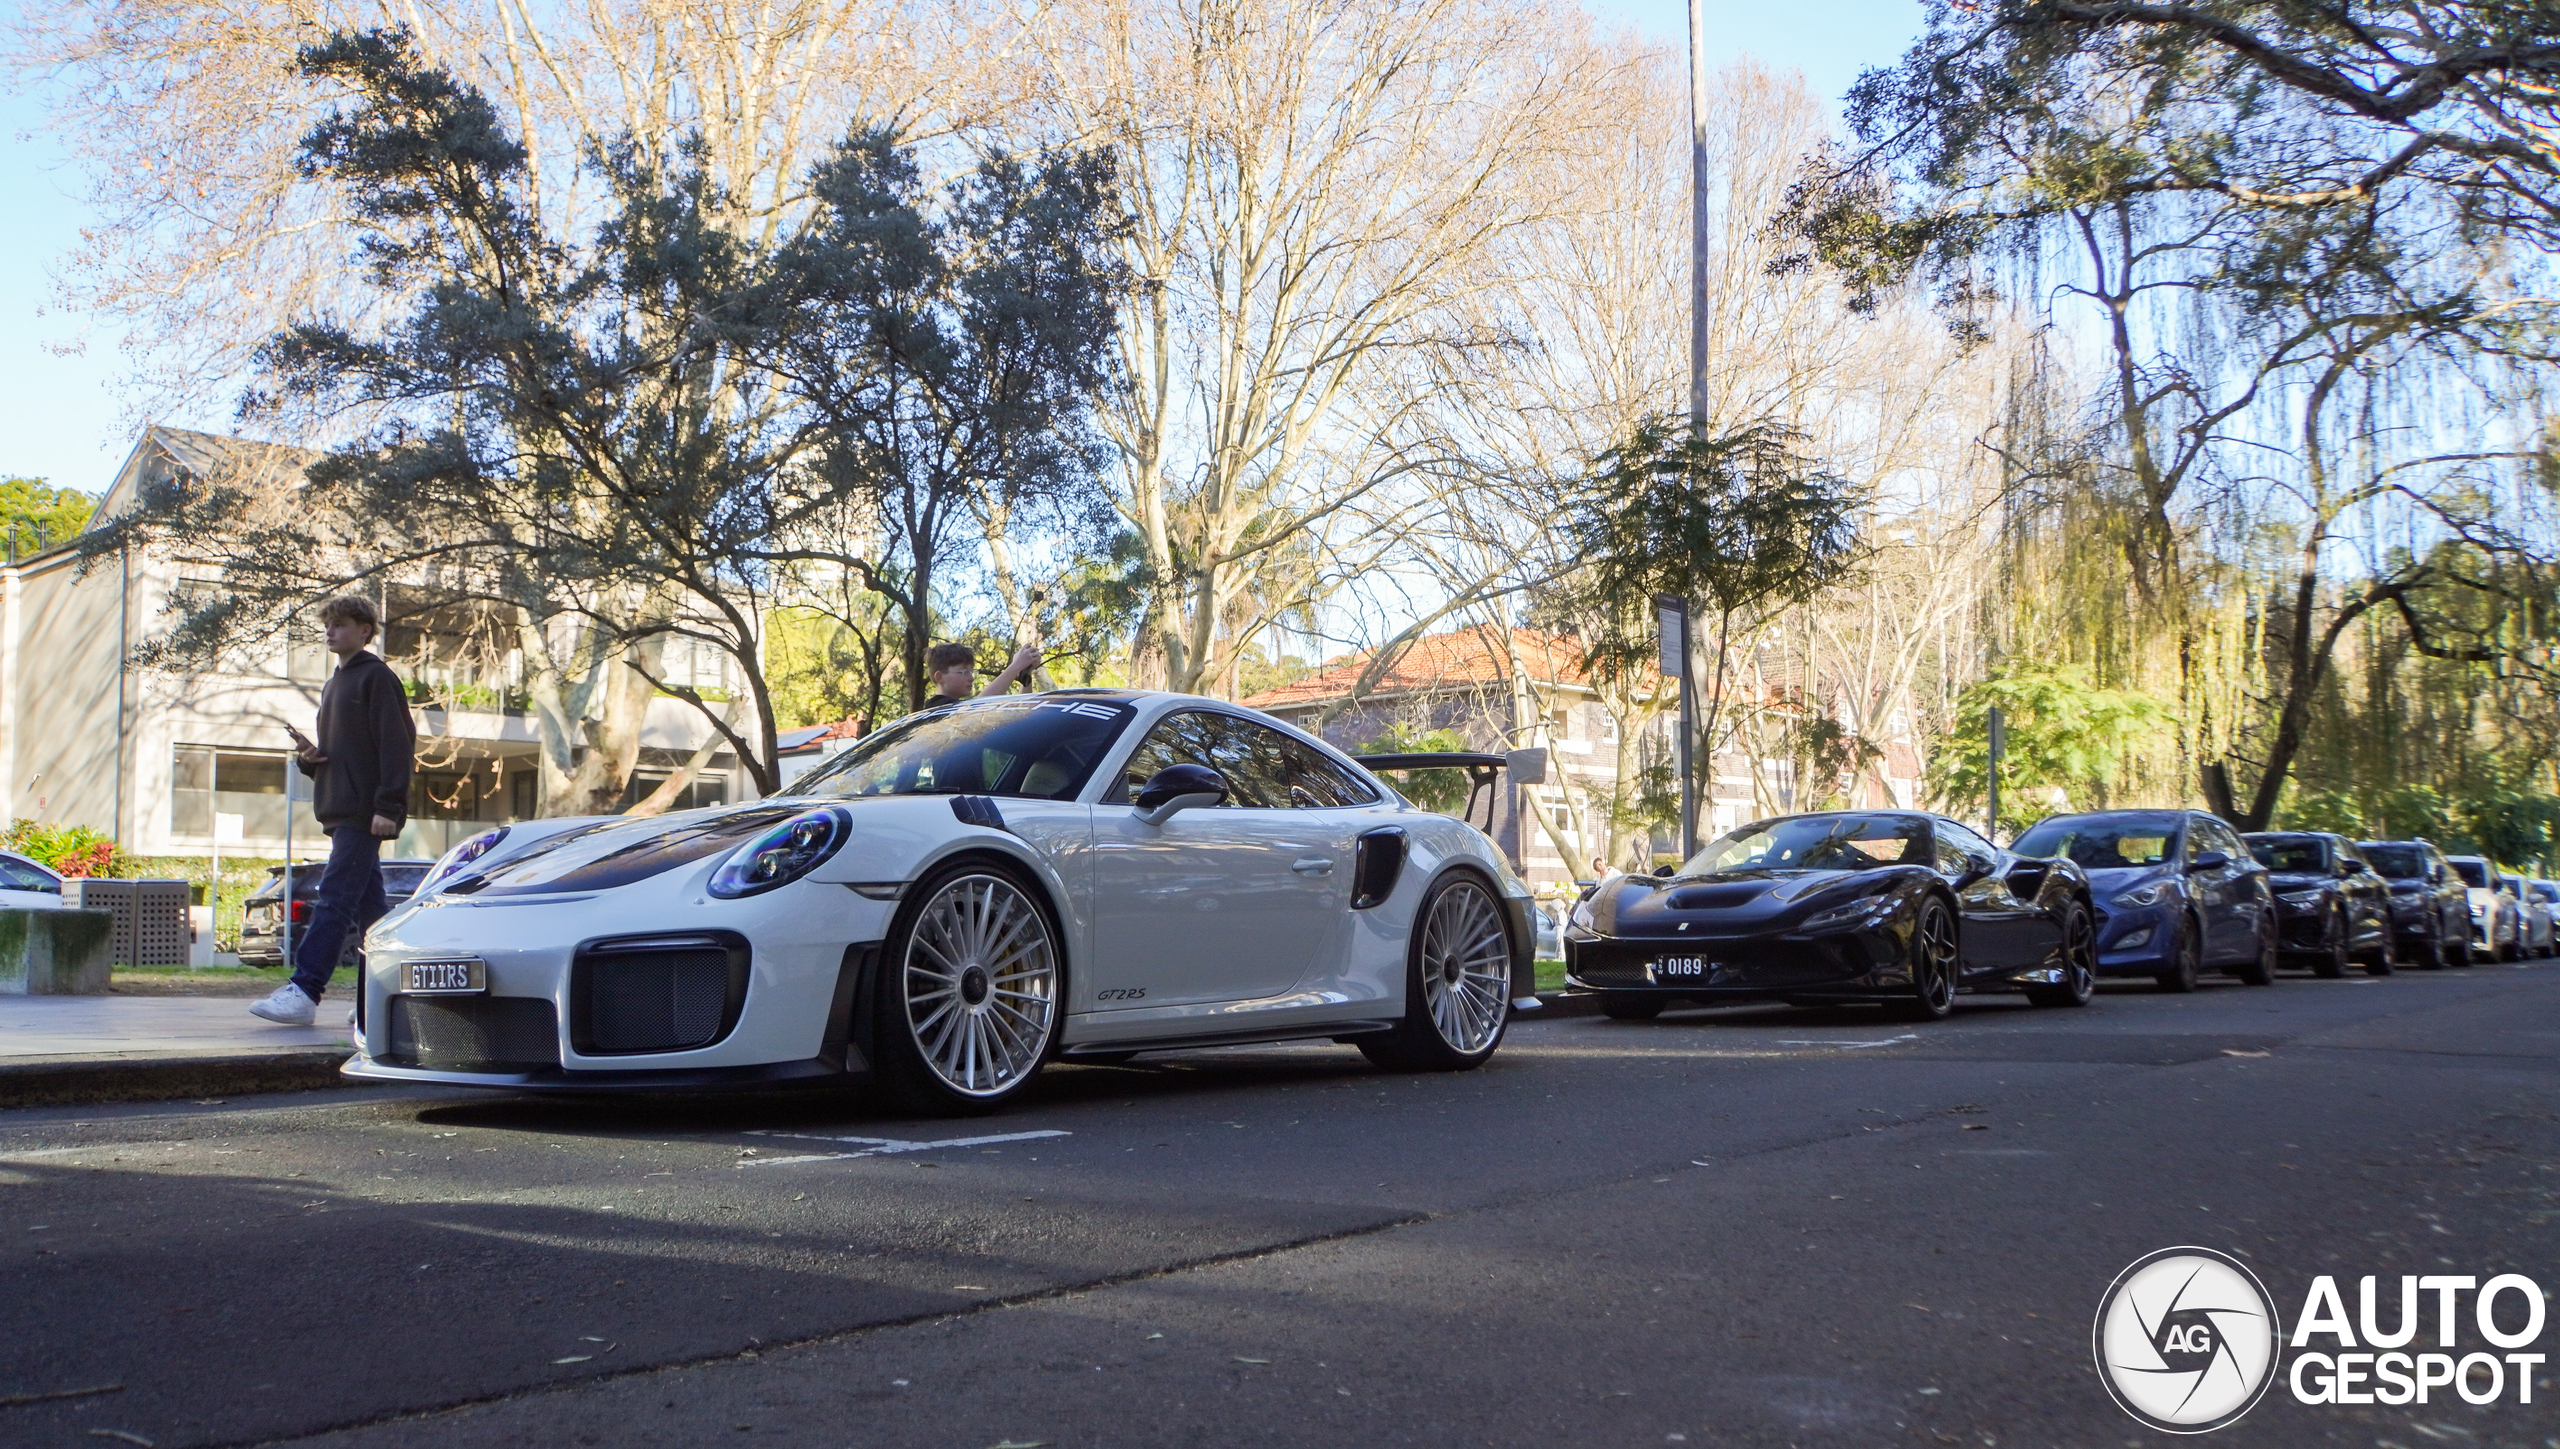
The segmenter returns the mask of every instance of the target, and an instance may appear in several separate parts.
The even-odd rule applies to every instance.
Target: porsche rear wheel
[[[1053,1046],[1058,1025],[1063,971],[1055,928],[1032,887],[1007,868],[991,863],[966,863],[926,879],[899,914],[883,953],[874,1018],[881,1080],[902,1108],[931,1115],[961,1115],[992,1111],[1035,1077]]]
[[[2085,1007],[2094,995],[2095,977],[2094,933],[2087,907],[2074,900],[2066,907],[2060,944],[2062,981],[2051,984],[2036,984],[2025,988],[2029,1003],[2041,1007]]]
[[[1944,901],[1932,895],[1923,900],[1908,946],[1911,996],[1893,1004],[1896,1012],[1907,1020],[1924,1021],[1943,1019],[1952,1011],[1961,954],[1960,941],[1954,915]]]
[[[1442,879],[1425,897],[1418,912],[1408,966],[1406,1011],[1402,1022],[1393,1032],[1356,1039],[1360,1049],[1373,1064],[1392,1070],[1467,1070],[1490,1058],[1504,1034],[1510,1010],[1512,946],[1500,906],[1490,888],[1473,875],[1455,874]]]

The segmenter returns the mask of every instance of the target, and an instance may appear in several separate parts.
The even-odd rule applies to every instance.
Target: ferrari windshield
[[[2140,868],[2162,865],[2170,859],[2180,837],[2180,818],[2173,815],[2126,815],[2122,816],[2064,816],[2042,821],[2019,838],[2012,847],[2017,855],[2044,858],[2067,857],[2085,870]]]
[[[1930,864],[1931,852],[1927,819],[1918,815],[1858,813],[1781,818],[1744,826],[1706,845],[1681,868],[1684,876],[1750,871],[1864,870],[1892,864]]]
[[[1129,705],[1111,699],[1027,694],[980,700],[914,714],[880,729],[785,789],[789,795],[845,798],[908,794],[969,794],[1046,799],[1072,799],[1135,713]]]

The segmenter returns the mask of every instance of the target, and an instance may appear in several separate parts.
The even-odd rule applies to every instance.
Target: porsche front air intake
[[[581,1055],[600,1055],[674,1051],[706,1047],[723,1037],[735,1024],[743,1004],[750,954],[744,938],[725,932],[623,938],[589,943],[580,949],[571,972],[571,1041]]]
[[[431,1070],[513,1072],[560,1066],[556,1018],[551,1001],[542,998],[481,996],[444,998],[396,995],[389,1000],[390,1049],[385,1059],[393,1064]]]

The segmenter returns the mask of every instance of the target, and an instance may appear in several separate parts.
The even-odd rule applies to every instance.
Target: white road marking
[[[1918,1039],[1918,1034],[1914,1033],[1877,1041],[1816,1040],[1780,1039],[1774,1043],[1780,1045],[1797,1045],[1835,1047],[1846,1049],[1861,1049],[1893,1045]]]
[[[821,1161],[836,1161],[878,1155],[981,1146],[1068,1136],[1070,1132],[1059,1130],[1034,1131],[931,1141],[910,1141],[852,1136],[832,1136],[774,1131],[753,1131],[747,1135],[862,1145],[859,1151],[812,1154],[778,1158],[762,1158],[740,1161],[735,1165],[740,1168]]]

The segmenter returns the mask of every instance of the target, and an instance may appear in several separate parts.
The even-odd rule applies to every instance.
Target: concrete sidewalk
[[[110,995],[87,997],[0,996],[0,1107],[260,1092],[332,1085],[349,1050],[343,999],[323,1001],[317,1026],[302,1028],[279,1027],[250,1016],[243,998]]]

